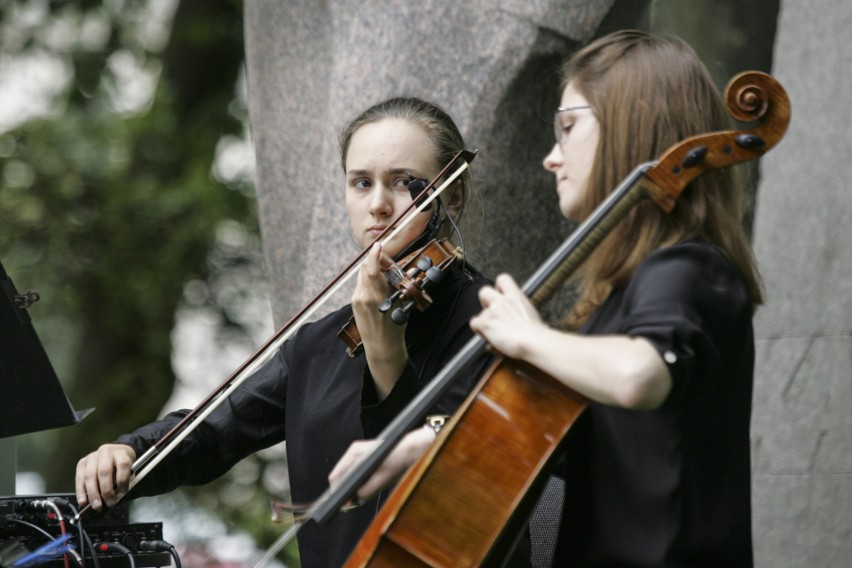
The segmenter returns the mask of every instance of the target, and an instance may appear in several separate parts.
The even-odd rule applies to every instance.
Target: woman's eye
[[[354,187],[358,189],[369,189],[371,186],[369,180],[365,179],[359,179],[354,181],[353,186]]]
[[[409,178],[406,177],[402,178],[397,178],[393,180],[393,187],[397,189],[407,189],[409,181]]]

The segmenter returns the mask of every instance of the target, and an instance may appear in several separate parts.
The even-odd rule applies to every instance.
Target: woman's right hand
[[[132,475],[131,467],[136,458],[136,453],[130,446],[122,444],[104,444],[96,451],[83,458],[78,462],[76,472],[76,494],[79,507],[83,507],[89,504],[96,510],[100,510],[105,503],[110,508],[118,503],[119,495],[125,495],[129,489],[129,483]]]
[[[436,436],[434,430],[427,428],[419,428],[405,435],[380,466],[357,492],[357,499],[363,502],[367,500],[396,479],[420,458],[429,448],[434,441]],[[360,440],[352,443],[344,454],[338,461],[329,476],[329,484],[333,489],[343,479],[348,472],[356,467],[381,443],[377,440]]]

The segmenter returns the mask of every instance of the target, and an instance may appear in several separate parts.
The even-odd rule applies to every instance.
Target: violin
[[[442,280],[444,271],[457,259],[462,258],[461,248],[454,248],[448,239],[432,239],[427,244],[404,257],[399,264],[395,263],[385,274],[386,281],[396,290],[379,307],[380,312],[385,313],[397,306],[391,313],[391,319],[398,325],[405,324],[414,308],[423,312],[434,302],[428,292]],[[338,333],[338,337],[345,343],[347,354],[352,358],[363,352],[363,344],[353,315],[349,321]]]
[[[402,478],[348,560],[346,566],[420,566],[441,567],[501,564],[523,527],[559,445],[587,405],[586,399],[540,370],[524,362],[498,357],[455,415],[440,432],[433,446]],[[729,113],[740,122],[754,125],[750,129],[714,132],[690,137],[670,147],[658,160],[638,165],[521,287],[535,306],[540,307],[635,206],[649,199],[668,213],[674,208],[677,199],[689,183],[704,173],[758,158],[777,144],[786,132],[790,117],[789,99],[783,87],[771,76],[756,71],[736,75],[726,87],[725,98]],[[261,568],[294,536],[303,522],[323,523],[343,507],[387,457],[401,438],[415,427],[461,375],[468,363],[478,357],[488,345],[478,335],[470,340],[378,436],[378,446],[309,508],[302,521],[280,537],[254,567]]]

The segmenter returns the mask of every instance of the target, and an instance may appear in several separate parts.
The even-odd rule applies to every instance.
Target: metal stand
[[[84,418],[91,410],[76,412],[68,400],[50,362],[32,325],[28,309],[38,298],[38,294],[32,291],[18,292],[0,263],[0,394],[0,489],[0,494],[14,495],[17,461],[15,436],[75,424]]]

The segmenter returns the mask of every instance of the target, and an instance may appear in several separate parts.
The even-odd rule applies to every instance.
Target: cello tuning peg
[[[683,160],[681,165],[685,168],[690,168],[700,163],[704,159],[708,152],[708,147],[704,145],[701,145],[689,151]]]
[[[746,149],[755,150],[765,146],[765,141],[761,137],[748,133],[740,134],[735,137],[735,143],[739,146]]]

